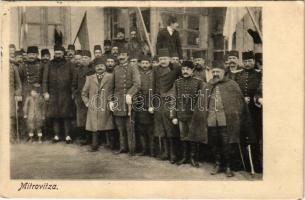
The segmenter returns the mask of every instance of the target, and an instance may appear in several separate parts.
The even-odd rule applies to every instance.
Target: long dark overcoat
[[[166,27],[165,29],[161,29],[158,34],[157,39],[156,47],[157,53],[158,55],[159,50],[164,48],[168,49],[170,56],[171,56],[176,53],[178,54],[179,58],[183,58],[181,44],[179,33],[178,31],[174,30],[172,35],[170,35]]]
[[[72,63],[65,60],[64,58],[60,60],[54,60],[50,61],[49,65],[44,69],[43,82],[43,93],[49,93],[50,98],[47,103],[47,110],[46,115],[50,118],[68,118],[73,117],[73,110],[72,91],[73,67],[74,67]]]
[[[203,105],[199,106],[195,106],[195,109],[191,124],[191,130],[193,130],[196,135],[201,135],[203,144],[208,142],[207,112],[211,94],[216,85],[219,87],[220,93],[222,100],[224,108],[227,126],[227,131],[229,135],[229,143],[238,143],[242,141],[246,141],[246,139],[249,144],[255,141],[255,136],[252,128],[252,124],[251,119],[248,108],[238,84],[234,81],[225,77],[224,79],[216,83],[213,82],[213,78],[208,84],[205,93],[199,97],[201,99],[197,101]]]

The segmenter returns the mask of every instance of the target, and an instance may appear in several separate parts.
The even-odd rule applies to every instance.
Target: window
[[[36,45],[42,48],[53,48],[54,44],[54,34],[55,26],[58,26],[58,29],[60,29],[63,35],[63,43],[65,44],[66,39],[65,35],[66,32],[64,24],[65,24],[65,8],[61,7],[26,7],[25,18],[26,23],[28,27],[26,37],[26,46]]]

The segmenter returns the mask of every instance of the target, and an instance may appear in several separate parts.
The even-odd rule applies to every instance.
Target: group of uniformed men
[[[104,40],[104,53],[100,45],[94,45],[94,60],[89,50],[75,50],[74,45],[68,45],[67,51],[63,46],[54,46],[54,59],[50,60],[50,53],[48,49],[42,49],[39,57],[38,47],[34,46],[27,47],[27,52],[17,51],[14,45],[10,45],[11,134],[14,138],[17,123],[21,126],[23,121],[26,129],[29,141],[33,141],[36,133],[39,143],[46,132],[53,134],[53,143],[59,142],[63,138],[68,145],[74,140],[80,141],[81,145],[91,144],[90,151],[97,151],[101,144],[113,150],[117,149],[117,153],[127,153],[132,156],[137,154],[157,157],[162,160],[167,160],[178,165],[189,163],[195,167],[199,167],[198,161],[199,149],[199,144],[209,144],[215,161],[215,167],[210,174],[218,174],[223,168],[228,178],[234,175],[231,169],[232,152],[230,144],[252,144],[256,170],[261,170],[262,164],[262,152],[261,148],[262,136],[262,62],[261,53],[255,53],[251,51],[242,53],[243,64],[239,62],[239,51],[228,51],[222,58],[214,59],[211,63],[207,63],[202,51],[193,52],[192,59],[183,60],[181,55],[179,37],[175,28],[177,22],[173,17],[165,29],[159,32],[157,45],[157,56],[153,58],[148,54],[145,44],[136,37],[136,29],[131,30],[129,42],[125,40],[124,31],[119,31],[117,41]],[[167,48],[164,42],[168,38],[171,47]],[[243,164],[247,160],[244,152],[243,160]],[[18,110],[18,106],[24,108]]]

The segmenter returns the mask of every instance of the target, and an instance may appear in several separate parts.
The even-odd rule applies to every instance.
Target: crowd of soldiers
[[[235,50],[230,51],[221,56],[214,56],[213,62],[207,62],[203,51],[193,52],[192,58],[183,59],[176,18],[170,18],[167,28],[161,30],[158,35],[157,47],[157,56],[151,57],[144,42],[137,38],[137,29],[131,29],[131,39],[126,42],[123,30],[119,30],[116,41],[105,40],[103,48],[99,45],[94,46],[94,59],[89,50],[75,50],[75,45],[68,45],[67,50],[62,46],[54,46],[54,59],[50,58],[49,49],[42,49],[39,56],[38,46],[29,46],[26,52],[16,49],[14,45],[10,45],[10,95],[11,137],[13,142],[19,133],[26,137],[27,141],[32,142],[37,139],[40,144],[46,134],[51,134],[54,143],[64,140],[68,145],[73,142],[83,145],[90,145],[89,151],[97,151],[101,145],[118,153],[127,153],[131,156],[138,155],[147,155],[179,165],[188,163],[195,167],[199,167],[200,145],[206,145],[213,156],[215,167],[210,174],[217,174],[224,169],[228,178],[234,175],[231,169],[233,155],[232,144],[238,144],[243,166],[248,169],[247,159],[251,159],[251,155],[245,152],[245,147],[251,144],[255,170],[262,171],[262,57],[262,53],[242,52],[242,62],[239,61],[239,52]]]

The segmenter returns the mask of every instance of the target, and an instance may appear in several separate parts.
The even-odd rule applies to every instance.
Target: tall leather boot
[[[188,143],[186,141],[182,141],[182,159],[180,160],[175,164],[180,165],[187,163],[188,161],[188,155],[187,157],[188,151]]]
[[[169,140],[170,150],[170,163],[173,164],[177,162],[177,160],[175,148],[176,146],[175,147],[176,142],[175,144],[175,140],[174,138],[170,138]]]
[[[167,138],[163,137],[161,138],[162,142],[162,149],[163,151],[161,155],[160,154],[160,159],[163,160],[167,160],[169,159],[168,152],[168,143]]]
[[[190,162],[192,166],[198,168],[199,166],[199,164],[197,160],[197,144],[193,142],[191,142],[191,151]]]
[[[142,156],[143,156],[147,154],[147,150],[145,149],[147,149],[146,140],[144,139],[146,139],[144,135],[140,135],[141,148],[141,152],[137,155]]]

